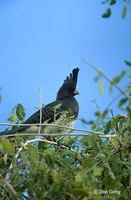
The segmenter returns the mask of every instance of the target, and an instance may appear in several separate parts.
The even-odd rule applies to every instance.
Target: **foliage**
[[[103,112],[97,109],[95,113],[96,119],[88,121],[85,119],[80,119],[87,129],[90,124],[92,131],[91,135],[72,137],[74,136],[63,137],[56,142],[42,140],[38,141],[32,140],[33,136],[29,136],[28,139],[21,136],[12,138],[6,138],[2,137],[0,141],[0,199],[30,199],[39,200],[43,199],[50,200],[55,200],[59,199],[64,200],[89,200],[87,199],[96,200],[102,199],[105,200],[114,199],[125,200],[130,199],[130,187],[131,181],[129,171],[131,170],[130,157],[131,145],[130,141],[131,123],[131,102],[130,98],[131,92],[130,87],[127,88],[121,94],[120,98],[117,100],[119,109],[121,109],[126,114],[121,114],[115,117],[112,110],[106,108]],[[20,121],[24,119],[25,113],[24,107],[20,104],[19,104],[13,108],[12,113],[9,119],[12,122],[11,116],[14,115]],[[106,79],[104,72],[98,70],[99,74],[95,77],[95,81],[99,84],[100,93],[103,94],[104,77]],[[124,76],[128,76],[128,73],[124,71],[109,81],[111,87],[115,90],[114,86],[118,84]],[[112,137],[104,139],[93,132],[98,131],[105,135],[109,135]],[[128,68],[130,66],[130,62],[125,61]]]
[[[108,4],[108,6],[102,15],[103,18],[109,18],[112,14],[112,8],[117,2],[118,4],[118,0],[104,0],[100,3],[104,4]],[[125,18],[127,14],[128,4],[131,3],[131,1],[129,0],[121,0],[121,3],[123,3],[123,8],[121,14],[121,18],[124,19],[125,19]]]
[[[25,114],[25,110],[22,104],[18,103],[17,105],[13,107],[12,111],[8,119],[9,122],[16,122],[16,123],[20,121],[22,122],[24,120]]]

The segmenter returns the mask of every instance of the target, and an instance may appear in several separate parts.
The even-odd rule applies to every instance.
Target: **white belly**
[[[47,126],[44,128],[44,133],[47,134],[51,134],[49,133],[54,134],[61,134],[64,133],[62,134],[70,132],[70,129],[65,128],[61,127]],[[67,128],[69,125],[69,127],[73,127],[75,122],[76,121],[73,121],[68,124],[66,124]]]
[[[50,126],[46,125],[48,126],[43,126],[41,129],[41,133],[50,134],[59,134],[59,133],[61,134],[64,133],[62,134],[67,133],[71,130],[70,129],[59,127],[57,127],[49,125]],[[37,126],[32,126],[28,128],[23,132],[28,133],[37,133],[35,134],[39,133],[39,127]],[[73,127],[75,122],[74,120],[69,122],[65,125],[68,127],[69,125],[69,127]],[[59,120],[57,120],[57,124],[59,124],[60,126]]]
[[[28,133],[38,133],[39,131],[39,127],[37,126],[33,126],[29,127],[23,132]]]

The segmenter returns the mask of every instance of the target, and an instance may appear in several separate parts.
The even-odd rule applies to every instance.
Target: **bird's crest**
[[[73,72],[69,74],[71,75],[67,76],[67,77],[64,81],[63,85],[62,85],[57,94],[57,100],[60,100],[65,98],[66,97],[70,97],[75,95],[76,86],[78,77],[79,68],[77,68],[79,67],[75,68],[71,71]]]

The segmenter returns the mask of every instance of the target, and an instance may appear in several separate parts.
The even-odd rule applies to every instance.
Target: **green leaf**
[[[74,143],[74,139],[71,137],[65,137],[64,140],[64,144],[66,145],[70,145]]]
[[[98,167],[94,167],[93,171],[93,175],[96,176],[101,176],[103,169],[104,168]]]
[[[81,144],[84,146],[91,146],[92,144],[92,138],[89,134],[89,136],[83,136],[81,139]]]
[[[16,114],[11,114],[9,118],[7,120],[11,122],[15,122],[18,121],[18,118]]]
[[[48,156],[53,156],[55,152],[54,153],[54,149],[50,148],[49,148],[45,151],[46,153],[46,154],[50,155]]]
[[[80,188],[75,188],[70,191],[73,193],[75,194],[73,195],[80,196],[87,196],[87,193],[84,189]],[[83,199],[83,198],[82,197],[82,199]]]
[[[1,143],[3,151],[7,153],[8,154],[14,153],[15,151],[15,145],[8,140],[9,139],[2,138],[1,141]]]
[[[131,66],[131,62],[130,62],[126,60],[125,59],[125,64],[129,66]]]
[[[104,92],[104,85],[102,80],[99,80],[99,91],[102,96]]]
[[[5,163],[6,164],[7,164],[8,156],[7,152],[6,154],[5,152],[3,159]]]
[[[100,3],[104,4],[108,2],[108,1],[109,0],[105,0]]]
[[[110,0],[110,5],[114,5],[116,2],[116,0]]]
[[[111,120],[109,120],[106,125],[105,128],[104,133],[107,133],[105,134],[109,133],[111,126]]]
[[[118,107],[119,106],[120,107],[127,102],[128,98],[126,97],[121,99],[120,99]]]
[[[119,83],[122,78],[123,78],[126,73],[126,71],[124,70],[120,73],[121,74],[117,76],[112,79],[111,82],[113,85]]]
[[[61,178],[62,178],[60,174],[58,172],[54,171],[52,174],[53,179],[54,183],[55,184],[60,185],[61,183]]]
[[[91,169],[91,171],[95,164],[95,158],[94,157],[90,157],[88,158],[84,161],[83,162],[83,167],[88,170]]]
[[[16,114],[18,118],[18,119],[22,121],[24,119],[25,115],[25,110],[22,104],[17,104],[16,109]]]
[[[38,155],[39,152],[37,148],[38,147],[32,146],[34,145],[29,145],[28,147],[29,159],[33,165],[37,165],[38,164],[39,154]]]
[[[118,118],[116,117],[112,119],[111,122],[111,128],[115,128],[118,123]]]
[[[126,4],[123,8],[122,13],[122,18],[123,20],[126,16],[127,12],[127,6]]]
[[[99,74],[100,76],[104,76],[104,71],[101,69],[97,69],[99,70]]]
[[[86,119],[82,118],[80,118],[80,122],[85,125],[88,125],[89,123]]]
[[[96,82],[99,80],[100,76],[98,74],[94,79],[95,83]]]
[[[2,96],[0,94],[0,104],[2,101]]]
[[[56,109],[57,111],[60,107],[61,109],[61,103],[60,103],[54,106],[55,111]]]
[[[104,18],[109,18],[110,17],[112,13],[110,8],[107,8],[107,9],[103,15],[101,16]]]
[[[101,119],[103,118],[103,113],[99,111],[95,111],[97,112],[93,113]]]

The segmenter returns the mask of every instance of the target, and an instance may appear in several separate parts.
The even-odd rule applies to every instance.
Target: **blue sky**
[[[80,108],[79,116],[88,119],[92,118],[96,106],[90,101],[95,97],[102,110],[111,101],[111,97],[108,94],[108,84],[105,83],[105,96],[100,96],[97,85],[93,79],[96,74],[95,71],[85,64],[83,60],[85,58],[89,59],[90,61],[103,69],[107,75],[111,78],[119,74],[122,69],[126,67],[124,63],[125,59],[130,60],[131,46],[131,31],[130,26],[131,16],[131,12],[128,12],[125,20],[120,19],[123,6],[121,1],[112,7],[113,14],[111,18],[107,19],[101,18],[101,14],[105,11],[107,5],[103,5],[97,0],[92,1],[82,0],[37,0],[24,0],[20,1],[16,0],[0,0],[0,67],[1,71],[0,86],[3,87],[1,94],[3,98],[0,107],[0,122],[6,122],[7,117],[11,111],[11,108],[18,103],[22,103],[26,109],[27,117],[36,111],[35,107],[39,107],[40,97],[38,87],[41,87],[43,94],[43,103],[46,104],[54,100],[56,96],[57,91],[63,82],[66,76],[71,72],[73,68],[78,66],[80,69],[78,84],[78,89],[80,94],[77,98],[79,102]],[[127,84],[127,80],[125,78],[120,86],[123,87]],[[116,105],[112,106],[116,115],[117,113]],[[127,9],[131,10],[131,4]],[[115,91],[114,96],[117,95]]]

